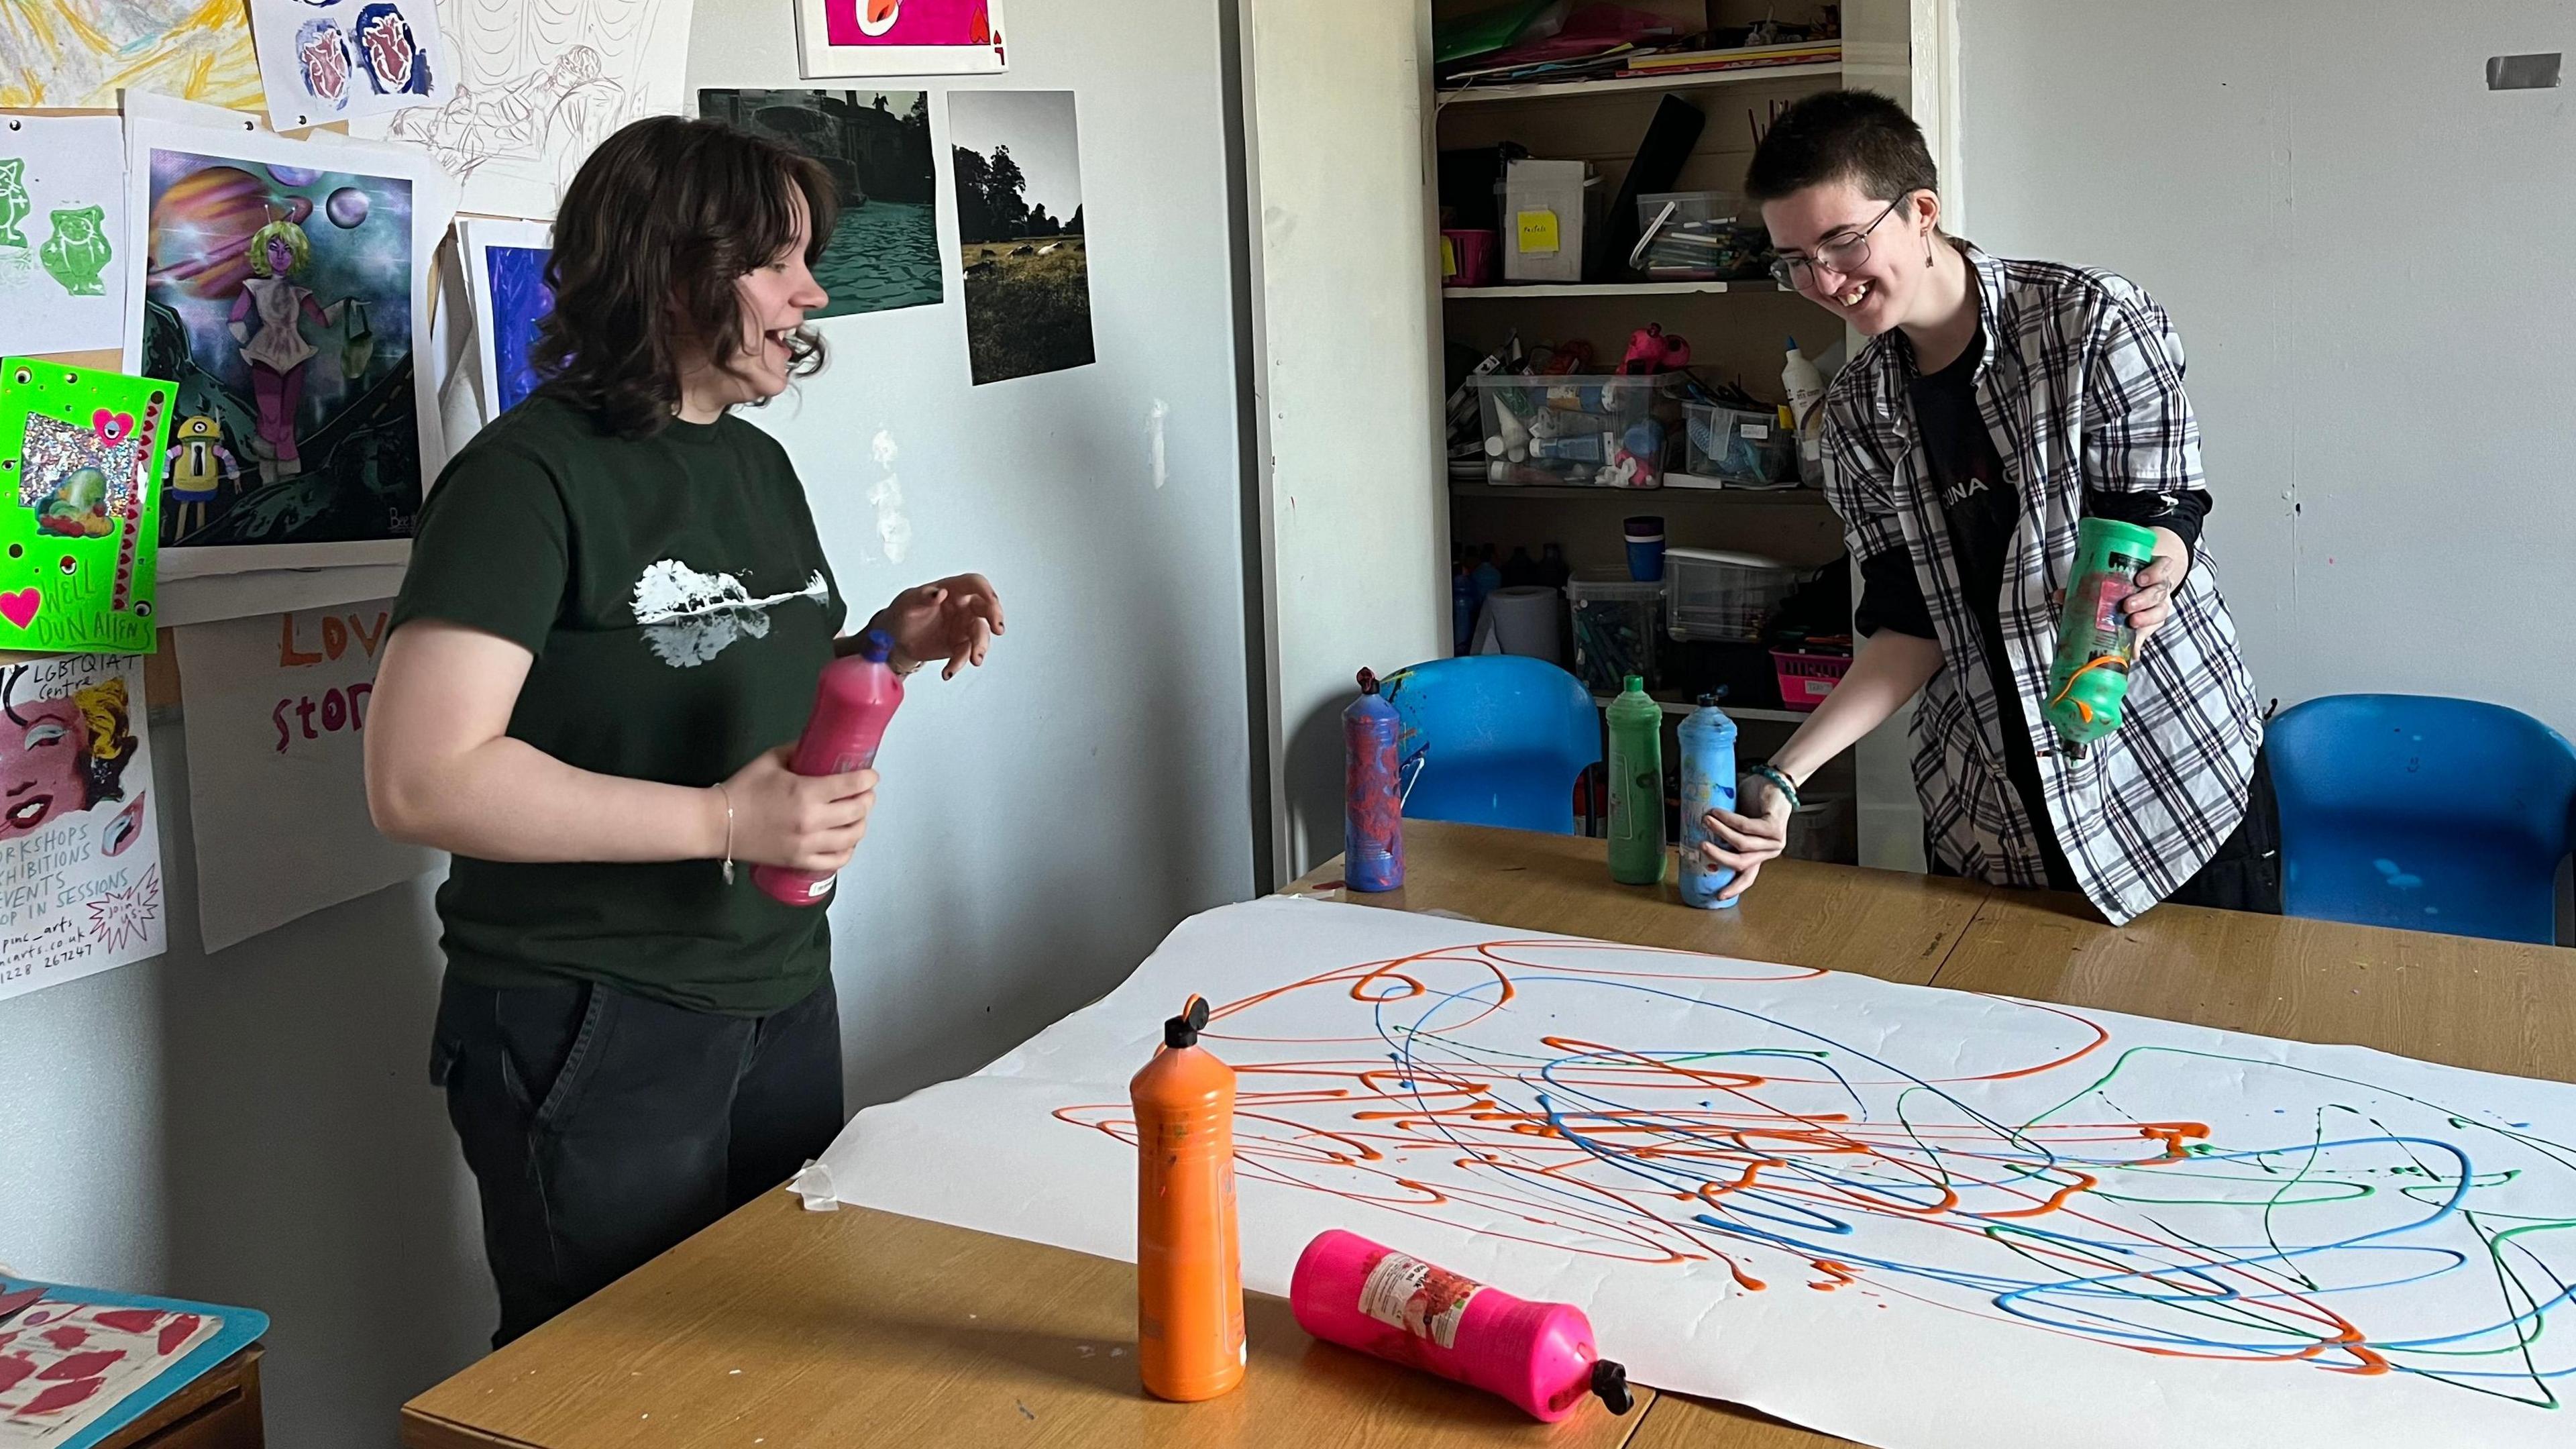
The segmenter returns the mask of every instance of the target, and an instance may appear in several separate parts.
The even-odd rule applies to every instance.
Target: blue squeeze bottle
[[[1404,877],[1400,776],[1400,722],[1397,710],[1383,696],[1374,673],[1363,668],[1357,676],[1362,695],[1345,711],[1346,765],[1345,885],[1353,891],[1380,892],[1400,888]]]
[[[1733,881],[1736,871],[1707,864],[1699,850],[1712,840],[1704,819],[1710,809],[1736,809],[1736,741],[1738,728],[1717,706],[1715,694],[1702,694],[1697,707],[1679,726],[1681,820],[1678,889],[1684,904],[1701,909],[1731,908],[1737,901],[1719,899],[1717,894]]]

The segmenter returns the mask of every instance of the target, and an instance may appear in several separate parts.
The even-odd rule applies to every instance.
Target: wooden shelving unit
[[[1439,108],[1513,101],[1575,99],[1644,91],[1679,91],[1770,82],[1785,82],[1824,78],[1840,79],[1844,63],[1836,61],[1724,71],[1689,72],[1675,75],[1581,80],[1483,87],[1471,86],[1434,93]]]
[[[1448,487],[1454,498],[1483,500],[1548,499],[1619,502],[1631,507],[1697,502],[1734,506],[1826,507],[1823,491],[1810,488],[1776,489],[1670,487],[1647,489],[1597,487],[1500,485],[1452,481]]]
[[[1799,725],[1809,717],[1808,713],[1778,709],[1736,706],[1721,701],[1718,706],[1727,716],[1741,723],[1747,721]],[[1656,701],[1664,714],[1673,717],[1687,716],[1697,708],[1696,703],[1655,696]],[[1596,707],[1606,708],[1615,696],[1595,694],[1591,696]]]
[[[1470,300],[1674,296],[1695,294],[1776,293],[1783,290],[1769,280],[1735,281],[1713,280],[1619,283],[1553,284],[1545,283],[1509,284],[1480,287],[1445,287],[1442,292],[1443,300]]]

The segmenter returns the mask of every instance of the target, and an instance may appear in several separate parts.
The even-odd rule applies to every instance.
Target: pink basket
[[[1852,658],[1846,654],[1819,654],[1776,648],[1771,651],[1784,708],[1798,712],[1812,711],[1831,693],[1851,666]]]

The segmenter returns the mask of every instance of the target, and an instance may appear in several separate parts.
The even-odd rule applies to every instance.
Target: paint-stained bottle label
[[[1358,1306],[1366,1315],[1448,1349],[1453,1349],[1466,1306],[1485,1285],[1401,1253],[1389,1252],[1371,1268],[1363,1284]]]

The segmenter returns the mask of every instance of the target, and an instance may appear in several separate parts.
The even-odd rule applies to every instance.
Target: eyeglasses
[[[1773,279],[1783,288],[1796,289],[1803,278],[1812,278],[1815,266],[1821,264],[1845,276],[1867,262],[1870,256],[1869,235],[1914,193],[1909,191],[1896,198],[1867,226],[1837,234],[1835,239],[1820,244],[1814,257],[1784,255],[1774,260],[1770,269]]]

